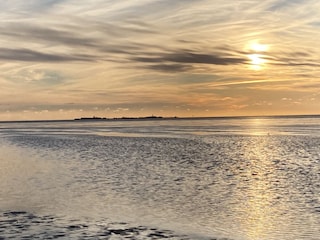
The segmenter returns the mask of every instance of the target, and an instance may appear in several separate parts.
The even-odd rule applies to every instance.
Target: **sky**
[[[79,117],[137,117],[154,115],[168,117],[185,117],[264,115],[305,114],[320,114],[320,0],[125,0],[0,0],[0,120],[72,119]]]

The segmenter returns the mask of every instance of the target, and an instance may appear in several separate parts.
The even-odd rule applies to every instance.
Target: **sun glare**
[[[251,64],[256,65],[261,65],[265,63],[266,61],[261,54],[249,54],[248,56],[251,61]]]
[[[251,53],[246,56],[250,59],[250,68],[254,70],[259,70],[263,69],[265,64],[267,61],[262,53],[267,52],[269,49],[269,45],[265,44],[262,44],[256,41],[248,44],[247,47],[248,51],[251,52]]]
[[[254,43],[252,43],[250,48],[252,48],[250,49],[256,52],[264,52],[268,50],[269,48],[269,46],[265,44],[261,44],[256,42]]]
[[[250,54],[246,56],[250,59],[250,69],[255,70],[261,70],[265,67],[266,59],[264,59],[262,54]]]

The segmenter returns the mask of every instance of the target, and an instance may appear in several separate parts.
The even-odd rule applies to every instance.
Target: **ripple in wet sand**
[[[121,223],[103,223],[105,224],[97,223],[89,224],[80,222],[76,220],[64,220],[66,219],[50,216],[39,216],[23,211],[8,211],[0,214],[0,240],[9,238],[17,239],[17,238],[26,240],[37,239],[130,239],[135,240],[144,239],[166,239],[181,240],[194,239],[188,236],[175,234],[173,231],[167,230],[161,230],[156,228],[152,228],[144,226],[131,226],[127,223],[119,222]]]

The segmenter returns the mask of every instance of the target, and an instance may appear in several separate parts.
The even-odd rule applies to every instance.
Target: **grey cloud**
[[[17,43],[24,41],[28,41],[47,45],[51,44],[60,45],[65,45],[71,47],[82,47],[100,49],[106,48],[110,45],[122,45],[118,42],[124,41],[123,42],[127,43],[129,39],[134,39],[145,34],[157,34],[153,27],[146,23],[135,20],[128,19],[120,22],[112,23],[95,21],[91,21],[69,17],[64,24],[63,19],[59,23],[46,25],[44,24],[25,22],[27,23],[14,23],[16,22],[2,23],[0,26],[0,34],[4,40],[8,39],[9,41],[13,40]],[[119,46],[119,49],[123,48],[123,46]]]
[[[138,1],[133,5],[128,4],[127,6],[122,6],[124,7],[118,10],[121,14],[117,17],[121,18],[130,16],[134,18],[139,18],[142,16],[146,18],[161,18],[165,19],[170,18],[179,12],[179,10],[193,6],[193,4],[198,4],[205,1],[201,0],[186,0],[182,1],[170,0],[162,0],[160,1],[140,1],[138,4]]]
[[[310,57],[311,55],[311,54],[307,52],[303,52],[301,51],[299,52],[294,52],[290,54],[293,58]]]
[[[246,62],[246,60],[241,58],[235,57],[230,56],[230,57],[217,54],[203,54],[199,53],[181,52],[182,53],[177,53],[169,54],[164,56],[164,60],[173,62],[184,63],[191,63],[208,64],[221,65],[225,65],[240,64]]]
[[[297,4],[304,3],[307,1],[305,0],[279,0],[277,1],[271,6],[266,10],[271,11],[273,11],[282,10],[289,7],[295,6]]]
[[[37,3],[38,9],[39,7],[42,8],[48,8],[54,6],[58,4],[60,4],[66,1],[67,0],[40,0],[36,1]]]
[[[302,63],[286,62],[288,63],[278,64],[279,65],[294,66],[300,66],[315,67],[319,67],[320,65],[320,64],[314,63],[300,62]]]
[[[285,52],[275,53],[271,53],[268,55],[264,55],[264,57],[262,58],[269,60],[270,62],[269,64],[280,66],[293,66],[319,67],[320,65],[319,60],[316,59],[317,55],[316,53],[311,52],[307,50],[301,50],[299,51]]]
[[[2,39],[8,42],[15,42],[17,47],[14,49],[4,49],[3,47],[4,52],[0,53],[0,58],[5,59],[25,61],[35,61],[39,58],[39,61],[85,61],[107,59],[115,62],[118,54],[136,55],[139,52],[145,51],[145,48],[155,48],[155,46],[134,42],[135,38],[133,32],[138,35],[147,33],[150,34],[155,32],[153,30],[137,29],[134,27],[138,25],[144,26],[135,20],[132,25],[122,26],[104,23],[95,23],[89,22],[81,24],[78,22],[72,22],[65,24],[60,24],[47,26],[43,26],[36,24],[27,23],[23,24],[9,23],[0,25],[0,35]],[[49,54],[40,53],[34,50],[18,49],[20,44],[24,45],[28,42],[39,45],[39,49],[55,46],[67,46],[72,52],[92,52],[91,56],[78,54],[67,56],[53,53]],[[106,56],[102,56],[106,53],[111,53]],[[128,39],[127,36],[133,36]],[[162,48],[156,46],[156,48]]]
[[[14,11],[23,12],[29,11],[30,12],[34,12],[35,10],[39,11],[43,11],[51,9],[53,7],[58,4],[65,2],[67,0],[30,0],[26,1],[14,0],[2,0],[0,4],[1,9],[5,9],[14,12]]]
[[[291,58],[287,58],[283,57],[285,58],[279,58],[278,57],[277,62],[272,63],[273,65],[284,66],[299,66],[304,67],[302,66],[309,67],[319,67],[320,65],[320,63],[317,63],[317,61],[310,59],[301,59]]]
[[[165,60],[160,57],[134,57],[131,59],[137,62],[150,63],[158,63],[165,62],[163,61]]]
[[[193,67],[190,66],[181,64],[153,64],[155,65],[150,65],[146,67],[153,70],[168,72],[181,72],[189,70]]]
[[[82,54],[72,56],[55,54],[44,53],[27,49],[18,49],[0,48],[0,59],[3,60],[25,61],[28,62],[57,62],[78,61],[92,61],[91,57],[87,55],[80,55]]]
[[[135,19],[131,16],[121,20],[107,22],[103,22],[70,17],[70,21],[65,23],[62,21],[51,24],[27,22],[18,24],[13,22],[0,25],[0,36],[8,42],[14,41],[17,47],[13,49],[4,48],[0,55],[0,59],[22,61],[43,61],[47,62],[72,61],[92,61],[99,60],[119,62],[119,59],[142,63],[159,63],[152,65],[147,65],[146,68],[155,70],[172,72],[185,71],[191,69],[193,64],[231,65],[245,63],[247,59],[234,56],[223,49],[219,49],[224,53],[214,53],[210,54],[197,51],[168,49],[160,45],[139,41],[140,38],[144,40],[143,35],[147,34],[156,38],[157,34],[156,28],[149,23],[139,18]],[[45,49],[52,46],[57,47],[62,46],[70,48],[68,55],[57,52],[47,53]],[[31,42],[35,45],[38,45],[40,50],[20,48],[21,44],[25,45],[26,42]],[[161,6],[169,11],[172,7],[170,1],[166,0],[158,2]],[[196,2],[195,0],[188,0],[182,4],[179,2],[174,2],[174,8],[179,8],[185,5]],[[155,7],[161,7],[154,3],[143,5],[148,9]],[[87,55],[74,54],[81,52],[90,52],[91,56]],[[55,2],[53,0],[43,1],[47,4],[51,4]],[[136,8],[132,8],[132,12],[141,11]],[[188,44],[187,39],[184,43],[180,42],[180,44]]]
[[[65,30],[61,29],[52,29],[34,25],[26,25],[22,24],[18,26],[14,24],[9,24],[1,28],[0,34],[4,36],[9,36],[15,38],[21,39],[22,38],[26,41],[38,42],[42,43],[43,42],[47,44],[50,43],[55,43],[61,45],[83,46],[86,47],[93,47],[97,45],[96,40],[92,38],[81,37],[75,32]]]
[[[146,63],[158,63],[160,64],[148,65],[147,64],[146,68],[165,71],[185,71],[191,69],[193,64],[202,64],[221,65],[225,65],[242,64],[248,61],[247,59],[239,57],[231,56],[226,56],[221,53],[210,54],[196,53],[186,51],[182,52],[171,53],[167,53],[159,54],[159,56],[143,57],[133,57],[132,60],[134,61]]]

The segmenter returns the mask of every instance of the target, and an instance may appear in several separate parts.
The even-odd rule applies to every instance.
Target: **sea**
[[[0,239],[158,239],[245,240],[320,240],[320,116],[274,116],[270,117],[249,117],[161,119],[103,120],[16,122],[0,122]]]

